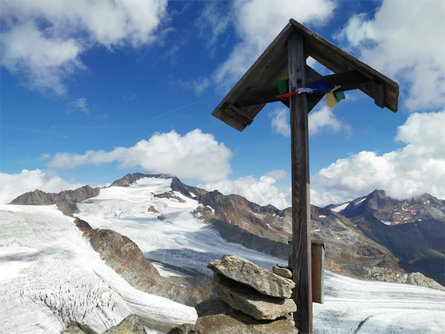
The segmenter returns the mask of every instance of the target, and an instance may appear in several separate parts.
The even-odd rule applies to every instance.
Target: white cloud
[[[74,189],[83,185],[69,182],[52,173],[43,171],[38,169],[34,170],[28,170],[24,169],[18,174],[14,174],[0,173],[0,203],[8,203],[23,193],[33,191],[37,189],[47,192],[54,192],[56,193],[65,190]]]
[[[351,47],[359,49],[363,60],[384,73],[399,80],[407,80],[409,92],[404,89],[405,85],[401,85],[401,91],[408,94],[405,102],[406,106],[412,110],[436,108],[445,106],[445,45],[443,41],[445,33],[445,25],[443,21],[445,14],[445,1],[438,0],[411,1],[407,2],[396,0],[384,0],[372,19],[366,14],[354,15],[340,34],[338,38],[344,38]]]
[[[312,188],[310,190],[310,201],[312,205],[315,205],[319,207],[324,207],[330,204],[340,204],[345,202],[351,200],[351,198],[346,198],[345,196],[338,194],[326,191],[318,191]]]
[[[336,118],[332,110],[325,105],[317,110],[311,112],[308,117],[309,135],[313,135],[326,130],[328,131],[337,133],[341,131],[348,133],[351,131],[350,126],[342,123]],[[286,137],[290,137],[290,133],[289,108],[283,108],[281,109],[276,109],[270,113],[272,120],[271,124],[273,131]]]
[[[214,190],[218,190],[222,193],[227,195],[232,194],[238,194],[255,203],[262,205],[266,205],[271,204],[280,209],[286,208],[290,206],[289,201],[289,192],[281,190],[274,184],[279,180],[287,177],[287,173],[283,170],[278,170],[276,171],[272,171],[262,176],[258,179],[252,176],[241,177],[235,180],[230,180],[226,179],[199,186],[210,191]]]
[[[43,161],[47,160],[51,157],[50,155],[46,153],[42,153],[38,159],[39,161]]]
[[[290,137],[290,129],[289,112],[288,108],[280,108],[282,109],[277,109],[271,112],[270,115],[272,118],[271,126],[272,126],[273,131],[281,135],[286,137]]]
[[[231,171],[229,160],[232,154],[230,150],[222,143],[218,143],[213,135],[202,133],[198,128],[182,136],[174,131],[166,133],[155,134],[148,140],[142,140],[131,147],[118,147],[108,152],[102,150],[94,151],[88,151],[83,154],[67,153],[58,153],[48,162],[48,166],[54,168],[74,168],[81,165],[97,165],[114,162],[119,162],[121,168],[128,168],[141,167],[151,173],[170,173],[182,178],[193,178],[205,182],[219,180],[225,178]]]
[[[201,37],[205,38],[206,43],[209,47],[213,47],[216,42],[221,35],[227,30],[231,21],[231,15],[227,13],[226,8],[223,8],[226,4],[222,2],[218,2],[208,2],[205,6],[201,14],[195,22],[196,26],[200,29],[200,33]]]
[[[233,13],[235,29],[240,39],[239,43],[235,45],[227,60],[218,68],[214,74],[214,78],[218,84],[228,87],[241,77],[241,76],[266,47],[270,44],[275,36],[281,31],[291,18],[304,23],[322,23],[329,19],[335,7],[334,2],[329,0],[315,0],[311,1],[299,0],[287,0],[275,1],[253,0],[246,1],[242,0],[238,0],[234,2]]]
[[[342,130],[350,133],[350,128],[347,124],[342,124],[335,116],[332,110],[328,106],[324,106],[319,109],[311,112],[309,115],[308,124],[309,122],[309,134],[312,135],[316,134],[326,129],[331,132],[339,133]]]
[[[87,102],[86,98],[82,97],[83,98],[79,98],[73,101],[72,102],[73,107],[74,107],[78,110],[86,114],[90,113],[89,112],[89,110],[87,106]]]
[[[363,151],[344,159],[340,159],[326,168],[319,171],[316,175],[312,176],[313,183],[324,191],[328,191],[335,195],[346,199],[350,199],[364,195],[376,189],[382,189],[395,198],[406,198],[425,193],[429,193],[439,198],[445,198],[445,135],[443,131],[443,124],[445,124],[445,110],[433,113],[413,113],[403,125],[398,128],[398,134],[396,140],[406,144],[402,149],[381,155],[368,151]]]
[[[60,94],[66,91],[63,81],[67,76],[84,67],[80,59],[83,52],[96,45],[101,45],[111,49],[126,44],[136,47],[154,41],[154,33],[160,22],[166,15],[167,0],[114,1],[110,0],[78,0],[74,1],[44,0],[39,1],[27,0],[16,1],[0,0],[0,22],[2,26],[0,37],[0,64],[13,73],[25,75],[31,87],[42,90],[50,90]]]
[[[211,81],[207,78],[201,78],[203,77],[192,80],[176,80],[175,83],[187,89],[190,89],[194,91],[196,95],[200,96],[209,86]]]

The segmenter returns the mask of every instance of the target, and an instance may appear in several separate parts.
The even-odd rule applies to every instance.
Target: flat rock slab
[[[283,298],[290,298],[292,294],[292,290],[295,286],[295,283],[291,280],[280,276],[260,267],[249,261],[236,256],[225,255],[220,259],[213,260],[209,263],[208,268],[215,272],[223,275],[233,280],[249,286],[261,293],[268,296]]]
[[[219,274],[215,274],[213,279],[211,282],[212,286],[221,299],[233,308],[251,316],[258,320],[274,320],[278,318],[286,316],[292,312],[296,311],[296,305],[293,300],[267,296],[261,294],[249,287],[238,283]]]
[[[196,333],[215,334],[293,334],[297,334],[298,332],[293,321],[286,319],[281,319],[273,321],[260,321],[233,309],[223,302],[219,298],[215,298],[203,302],[196,307],[198,312],[199,317],[195,327]]]
[[[272,269],[274,273],[282,277],[283,277],[287,278],[292,279],[292,271],[291,271],[285,267],[283,267],[278,265],[273,267]]]

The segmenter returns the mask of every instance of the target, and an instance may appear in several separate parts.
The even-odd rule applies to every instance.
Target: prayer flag
[[[345,99],[345,96],[344,91],[335,91],[334,94],[337,101],[339,102],[344,99]]]
[[[314,92],[318,92],[325,93],[330,91],[331,89],[329,85],[324,81],[319,81],[312,84],[311,87],[314,91]]]
[[[332,91],[326,94],[326,102],[327,106],[331,109],[335,107],[335,106],[338,102],[338,101],[335,96],[333,92]]]

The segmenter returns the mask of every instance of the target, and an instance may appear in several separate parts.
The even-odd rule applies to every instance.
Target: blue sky
[[[253,124],[240,133],[212,116],[212,111],[233,85],[292,17],[396,81],[400,84],[399,110],[396,114],[376,106],[370,98],[360,92],[348,92],[345,99],[330,111],[322,100],[310,115],[310,161],[313,203],[320,205],[352,199],[379,188],[398,198],[427,192],[445,199],[445,47],[443,43],[445,4],[442,0],[414,1],[387,0],[381,1],[273,1],[259,0],[233,1],[108,1],[10,1],[0,0],[0,63],[1,67],[0,116],[0,200],[6,203],[19,194],[37,188],[54,192],[84,184],[104,185],[130,172],[174,173],[187,183],[228,193],[238,193],[255,202],[285,207],[289,204],[290,172],[290,140],[288,134],[288,110],[278,103],[269,104],[256,118]],[[308,60],[319,72],[328,73],[322,66]]]

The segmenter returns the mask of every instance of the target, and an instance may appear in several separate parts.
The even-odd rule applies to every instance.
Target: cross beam
[[[317,82],[322,82],[326,83],[331,87],[339,86],[341,91],[346,91],[356,89],[361,86],[372,83],[374,88],[375,83],[371,82],[371,80],[359,72],[354,70],[337,74],[322,76],[308,65],[306,65],[307,80],[306,81],[306,87],[310,87]],[[244,98],[240,98],[237,102],[238,107],[248,106],[253,104],[268,103],[281,100],[275,96],[278,95],[276,87],[270,86],[267,90],[259,91],[254,94],[249,94]],[[381,92],[380,99],[381,99],[383,86],[381,85],[379,88]],[[321,93],[317,94],[310,94],[313,95],[319,95],[323,97],[325,93]],[[377,98],[376,103],[377,105]]]

